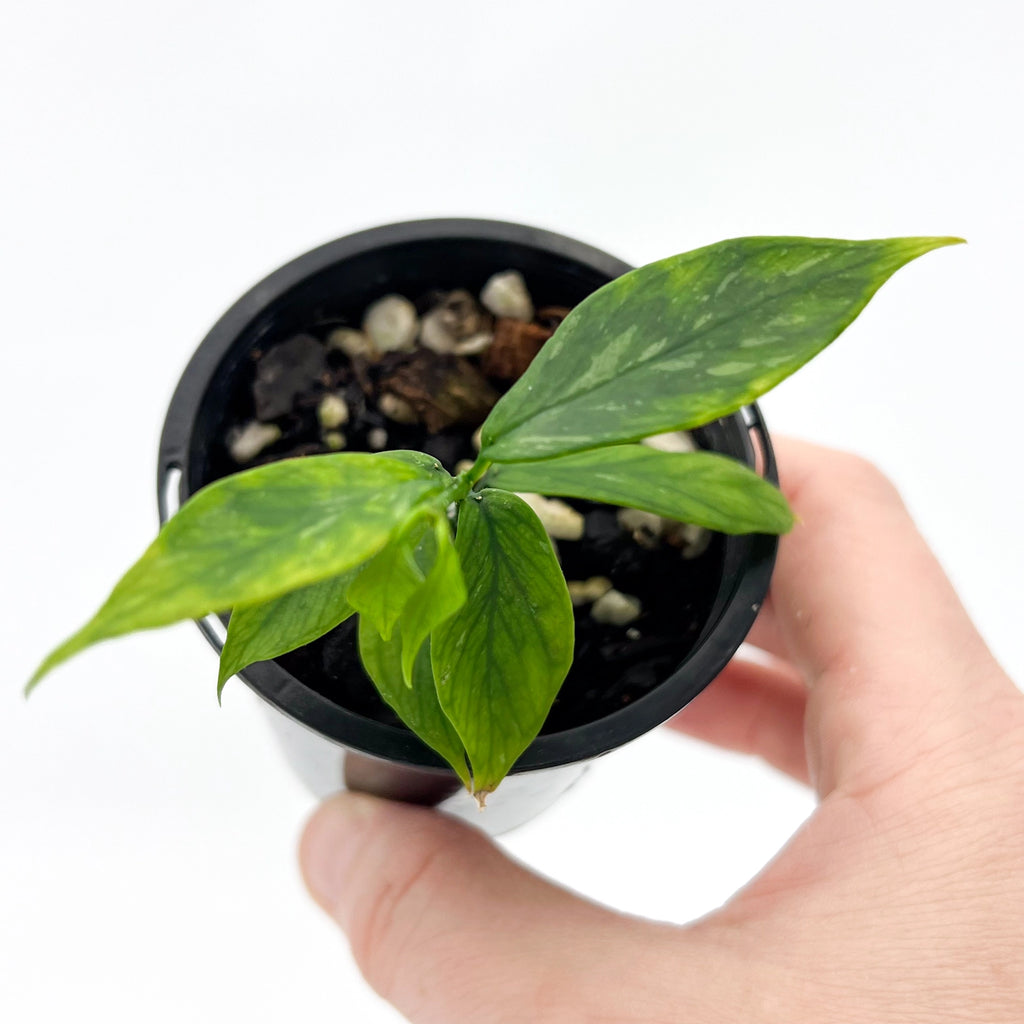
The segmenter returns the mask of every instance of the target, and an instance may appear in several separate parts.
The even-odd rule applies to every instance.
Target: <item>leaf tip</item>
[[[229,663],[225,662],[222,657],[218,674],[217,693],[218,706],[222,706],[222,693],[227,683],[236,673],[236,668]]]
[[[44,662],[33,674],[23,688],[22,693],[23,698],[27,700],[46,673]]]
[[[784,507],[781,511],[779,535],[789,534],[794,528],[799,520],[791,505],[784,498]]]
[[[52,670],[75,654],[78,649],[74,644],[80,634],[76,634],[48,654],[35,670],[24,687],[22,692],[25,699],[30,696],[38,685]]]
[[[910,258],[913,259],[937,249],[955,245],[967,244],[966,239],[956,236],[923,236],[907,238],[902,241],[911,252]]]

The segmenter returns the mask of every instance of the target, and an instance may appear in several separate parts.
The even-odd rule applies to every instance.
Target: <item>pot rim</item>
[[[372,251],[422,241],[482,240],[528,247],[584,265],[611,279],[631,270],[632,266],[592,246],[546,230],[509,222],[468,218],[441,218],[400,222],[360,231],[318,246],[276,269],[239,298],[215,323],[193,354],[171,398],[160,441],[157,484],[160,523],[167,521],[176,502],[183,502],[192,492],[188,477],[196,420],[210,381],[238,338],[264,310],[302,282],[341,261]],[[778,544],[777,537],[759,534],[725,538],[726,545],[743,550],[743,571],[735,577],[727,599],[716,607],[689,656],[671,675],[641,698],[600,719],[560,732],[538,736],[514,765],[513,774],[588,760],[629,742],[666,721],[708,685],[726,665],[749,631],[768,589]],[[334,742],[374,756],[422,768],[450,772],[438,755],[408,731],[380,723],[349,711],[312,690],[274,662],[260,662],[238,673],[247,685],[279,711]],[[752,404],[730,417],[740,424],[748,465],[757,466],[772,483],[778,481],[771,443],[758,407]],[[210,620],[196,622],[216,651],[223,645],[219,631]]]

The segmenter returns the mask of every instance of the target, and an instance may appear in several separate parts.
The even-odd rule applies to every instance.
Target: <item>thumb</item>
[[[672,1005],[671,990],[687,992],[678,979],[684,959],[678,944],[684,933],[620,916],[562,890],[509,860],[477,830],[427,809],[387,802],[360,794],[343,793],[322,805],[307,825],[300,846],[300,865],[312,895],[348,936],[355,959],[370,985],[415,1024],[478,1024],[606,1019],[624,1022],[658,1019],[655,1011]]]

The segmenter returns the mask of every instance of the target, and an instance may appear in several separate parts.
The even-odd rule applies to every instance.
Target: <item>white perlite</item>
[[[529,322],[533,319],[534,313],[533,303],[522,276],[518,271],[510,270],[494,274],[485,284],[479,297],[484,307],[497,316]]]
[[[439,354],[448,354],[453,352],[457,341],[449,328],[444,308],[439,306],[425,314],[420,325],[419,341],[422,346]]]
[[[666,540],[678,548],[685,559],[693,559],[703,554],[711,542],[712,534],[710,530],[694,524],[688,524],[666,521]]]
[[[530,506],[537,515],[549,536],[556,539],[575,541],[583,536],[585,523],[583,515],[564,502],[556,499],[549,499],[541,495],[532,493],[520,493],[519,496]]]
[[[282,435],[281,428],[275,424],[264,423],[257,421],[252,421],[242,427],[236,428],[230,432],[227,441],[229,451],[233,459],[239,463],[248,462],[270,445],[277,441]]]
[[[336,430],[324,432],[323,439],[326,446],[331,450],[336,451],[344,449],[347,444],[347,439],[344,433]]]
[[[378,408],[385,416],[397,423],[406,424],[412,424],[418,421],[417,414],[408,401],[391,393],[383,393],[378,402]]]
[[[478,355],[487,349],[494,340],[494,334],[489,331],[483,331],[467,337],[456,343],[453,349],[453,354],[461,356]]]
[[[438,306],[423,316],[419,334],[419,341],[422,346],[439,354],[474,355],[482,353],[493,341],[493,333],[488,330],[483,330],[460,337],[453,328],[453,313],[444,306]]]
[[[377,427],[369,430],[367,434],[367,444],[370,449],[376,451],[381,451],[385,449],[388,443],[388,435],[385,429]]]
[[[636,597],[624,594],[614,589],[610,589],[596,600],[591,610],[591,616],[599,623],[620,626],[625,626],[636,620],[642,614],[642,604]]]
[[[370,339],[361,331],[351,328],[342,327],[332,330],[327,337],[327,348],[341,351],[351,358],[360,357],[372,361],[376,359],[379,354]]]
[[[696,558],[706,550],[711,540],[711,532],[704,527],[680,522],[662,517],[652,513],[635,509],[621,508],[616,514],[619,525],[630,534],[638,545],[649,550],[657,549],[664,542],[678,549],[684,558],[689,559]]]
[[[458,475],[469,471],[475,465],[474,461],[467,459],[461,459],[455,465],[455,474]]]
[[[403,296],[392,294],[383,297],[369,306],[365,312],[362,327],[377,350],[382,352],[395,351],[412,351],[419,328],[419,321],[413,303]]]
[[[656,514],[632,508],[620,508],[616,515],[619,525],[626,531],[630,533],[637,544],[647,549],[657,548],[665,527],[665,520]]]
[[[649,436],[641,440],[642,444],[656,450],[671,453],[685,453],[694,452],[699,450],[690,433],[685,431],[676,431]]]
[[[329,393],[322,398],[317,409],[317,416],[321,427],[327,430],[332,430],[347,423],[349,418],[349,411],[347,403],[339,394]]]
[[[572,604],[578,606],[589,604],[597,600],[613,588],[611,582],[607,577],[601,576],[597,577],[591,577],[584,581],[568,581],[567,586]]]

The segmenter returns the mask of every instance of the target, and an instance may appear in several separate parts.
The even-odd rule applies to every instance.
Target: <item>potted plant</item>
[[[424,221],[363,232],[312,251],[276,272],[236,303],[201,344],[172,401],[160,449],[161,533],[91,621],[47,657],[28,685],[93,642],[193,617],[221,651],[221,685],[236,672],[282,713],[277,724],[293,761],[318,792],[346,785],[465,810],[464,787],[480,800],[499,788],[484,826],[498,832],[535,814],[578,776],[582,764],[666,720],[713,679],[743,640],[766,592],[778,535],[793,519],[776,487],[771,445],[753,401],[830,344],[898,267],[954,238],[918,238],[857,242],[788,238],[735,239],[632,270],[605,254],[549,233],[491,221]],[[631,689],[590,687],[570,671],[581,623],[608,625],[620,655],[612,674],[648,651],[636,598],[596,578],[568,580],[559,565],[558,530],[546,521],[550,499],[575,501],[608,527],[609,505],[637,510],[648,521],[714,530],[713,542],[686,573],[677,551],[655,550],[637,578],[669,580],[656,597],[662,631],[681,635],[678,665]],[[489,378],[476,367],[506,320],[518,339]],[[476,426],[479,451],[463,465],[438,457],[438,436],[464,446]],[[314,418],[320,429],[319,447],[287,442],[288,424]],[[562,307],[562,325],[539,338],[531,305]],[[693,431],[695,451],[671,450],[651,439]],[[642,542],[645,519],[619,520],[612,534]],[[343,434],[353,401],[361,404],[361,444]],[[607,675],[608,635],[585,671]],[[444,424],[421,444],[405,441],[433,420]],[[238,471],[269,445],[271,461]],[[231,612],[225,642],[214,615]],[[434,297],[418,312],[408,301],[427,294]],[[498,320],[470,297],[481,291]]]

